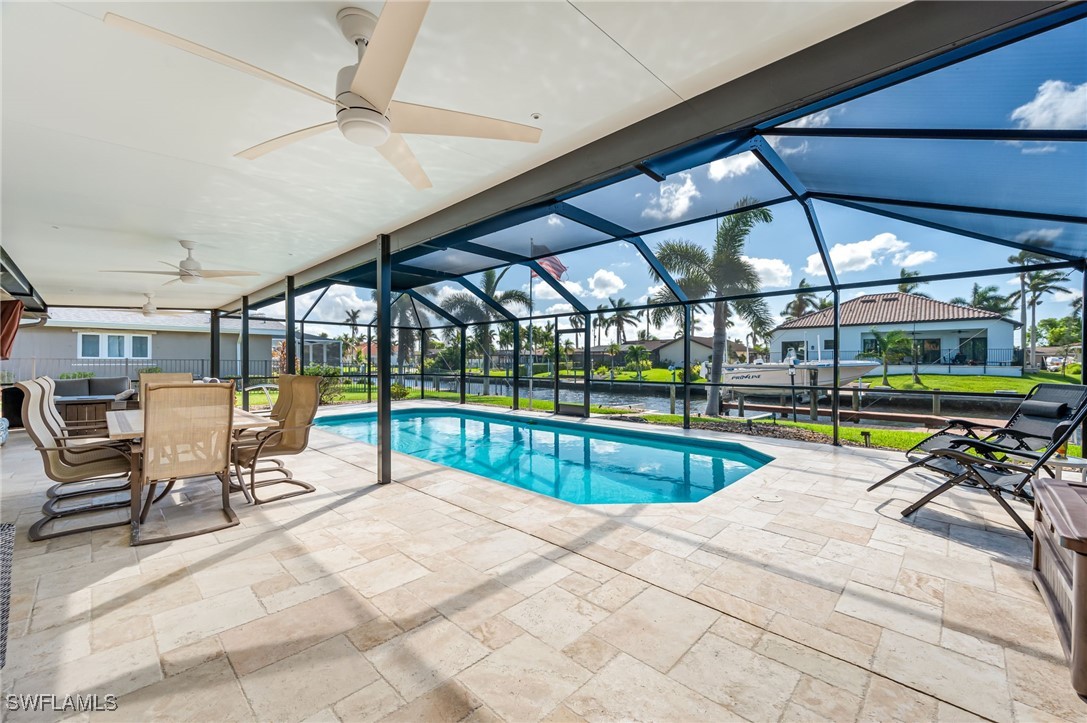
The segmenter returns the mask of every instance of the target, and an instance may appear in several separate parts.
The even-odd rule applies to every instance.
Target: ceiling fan
[[[234,155],[251,160],[290,144],[338,127],[346,139],[358,145],[373,147],[419,191],[433,186],[401,134],[448,135],[536,143],[542,134],[539,128],[488,117],[397,101],[392,98],[430,2],[386,0],[380,18],[365,10],[348,6],[337,13],[337,20],[345,37],[357,47],[359,61],[338,71],[334,99],[243,61],[163,31],[111,13],[106,13],[102,21],[289,88],[336,107],[336,120],[292,132],[264,142]]]
[[[136,307],[129,309],[129,311],[140,312],[146,317],[157,316],[186,316],[193,312],[172,310],[168,311],[160,311],[154,303],[154,298],[155,294],[152,292],[145,292],[146,301],[142,307]]]
[[[259,272],[236,270],[220,270],[204,269],[201,265],[193,256],[193,251],[196,246],[196,242],[185,240],[179,240],[179,244],[187,251],[187,256],[177,264],[160,262],[173,269],[169,271],[155,270],[106,270],[105,273],[136,273],[173,276],[177,277],[165,284],[182,283],[193,284],[198,283],[202,280],[221,281],[233,277],[240,277],[259,276]]]

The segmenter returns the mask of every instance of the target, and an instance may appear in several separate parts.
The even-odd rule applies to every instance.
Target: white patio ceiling
[[[432,4],[398,88],[397,99],[541,125],[544,139],[537,145],[410,135],[409,142],[435,186],[417,193],[371,149],[356,147],[333,131],[252,162],[233,158],[235,152],[289,131],[333,119],[329,105],[101,23],[109,10],[227,53],[331,95],[337,70],[355,59],[333,18],[347,2],[265,3],[5,3],[3,14],[3,245],[49,304],[140,306],[143,292],[155,291],[159,307],[211,308],[355,247],[693,96],[887,12],[902,3],[436,2]],[[208,268],[244,268],[262,273],[239,284],[160,285],[168,277],[99,273],[104,269],[150,269],[184,258],[178,237],[201,242],[196,257]],[[354,3],[379,14],[381,2]]]

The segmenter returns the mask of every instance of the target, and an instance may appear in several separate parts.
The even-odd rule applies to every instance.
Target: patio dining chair
[[[234,383],[195,384],[194,383],[150,384],[145,388],[144,409],[144,429],[141,443],[132,450],[141,457],[131,485],[131,545],[142,545],[186,538],[217,531],[240,524],[229,503],[230,483],[229,475],[234,403]],[[146,539],[142,537],[141,527],[146,523],[155,495],[157,485],[164,482],[169,490],[178,480],[215,476],[221,487],[221,506],[226,522],[204,528]]]
[[[142,409],[146,398],[146,388],[149,384],[186,383],[193,383],[194,379],[192,373],[141,372],[139,375],[139,401]]]
[[[869,492],[909,471],[921,468],[948,478],[960,476],[966,470],[955,457],[937,454],[936,450],[967,448],[971,441],[981,441],[986,443],[984,450],[974,450],[986,458],[997,459],[1011,452],[1036,452],[1048,446],[1058,427],[1076,416],[1082,409],[1087,408],[1087,386],[1068,384],[1040,384],[1033,387],[1004,426],[996,427],[962,419],[951,419],[944,428],[924,439],[906,452],[908,465],[893,472],[869,487]]]
[[[129,474],[131,466],[130,456],[112,444],[79,442],[77,454],[67,439],[56,435],[44,407],[46,386],[37,379],[15,384],[24,394],[22,410],[24,427],[41,455],[46,476],[57,483],[56,487],[91,484],[90,490],[83,488],[83,493],[98,496],[125,491],[128,483],[116,483]],[[27,536],[32,542],[71,534],[128,524],[128,520],[71,527],[60,531],[45,531],[45,527],[56,520],[79,514],[119,508],[126,505],[123,499],[62,507],[57,504],[58,500],[51,498],[43,507],[43,517],[32,524]],[[93,487],[94,483],[106,483],[105,487]]]
[[[1010,505],[1006,497],[1033,505],[1033,493],[1028,488],[1033,480],[1045,467],[1046,462],[1064,445],[1087,416],[1087,405],[1081,405],[1076,414],[1058,425],[1042,451],[1032,451],[1025,449],[1011,450],[1006,447],[977,439],[962,439],[953,447],[947,447],[933,450],[931,455],[956,462],[964,471],[945,482],[902,511],[902,516],[909,516],[940,495],[961,484],[970,484],[983,489],[993,497],[1027,536],[1033,540],[1033,530]]]
[[[233,458],[235,475],[243,493],[250,502],[261,504],[314,492],[315,486],[297,479],[277,456],[296,455],[304,451],[308,445],[309,433],[319,405],[321,378],[316,376],[285,375],[281,377],[280,396],[285,395],[289,400],[276,427],[237,438],[234,445]],[[278,484],[289,484],[300,488],[268,498],[259,498],[257,489]]]

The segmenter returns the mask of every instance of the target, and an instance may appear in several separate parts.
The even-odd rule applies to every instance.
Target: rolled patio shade
[[[23,302],[16,300],[5,300],[0,303],[0,360],[6,360],[10,358],[15,338],[24,307]]]

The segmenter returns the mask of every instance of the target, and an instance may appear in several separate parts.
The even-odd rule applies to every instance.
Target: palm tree
[[[490,389],[491,353],[493,349],[494,336],[490,325],[498,318],[498,314],[478,297],[468,292],[457,292],[447,297],[442,305],[445,310],[464,321],[476,323],[475,330],[475,339],[483,361],[483,395],[489,395]],[[479,285],[481,291],[500,305],[519,305],[530,309],[530,301],[527,293],[519,289],[498,290],[498,286],[509,267],[500,273],[492,269],[483,272]]]
[[[1022,303],[1025,299],[1031,310],[1030,353],[1030,362],[1032,367],[1036,365],[1037,329],[1037,306],[1041,304],[1044,296],[1058,292],[1071,293],[1071,290],[1060,285],[1068,280],[1067,273],[1060,271],[1036,271],[1027,273],[1025,281],[1025,291],[1014,292],[1008,299]]]
[[[909,271],[904,268],[900,269],[900,282],[897,287],[899,292],[928,298],[928,295],[917,291],[925,282],[912,282],[908,280],[920,276],[920,271]]]
[[[1078,296],[1073,299],[1071,303],[1071,317],[1079,322],[1081,318],[1083,310],[1083,304],[1084,300],[1082,296]]]
[[[614,381],[615,373],[615,359],[622,351],[621,345],[617,343],[613,343],[607,347],[607,352],[611,360],[611,380]]]
[[[881,385],[890,386],[888,378],[888,366],[892,363],[896,363],[911,352],[912,340],[906,332],[899,330],[894,330],[882,333],[874,328],[870,330],[875,339],[876,349],[869,355],[881,360],[883,367],[883,375]]]
[[[1028,251],[1022,250],[1017,254],[1007,257],[1010,265],[1021,267],[1019,274],[1020,288],[1018,295],[1013,294],[1008,297],[1019,302],[1020,308],[1020,347],[1022,351],[1024,368],[1028,365],[1027,350],[1027,308],[1029,296],[1027,292],[1027,280],[1028,270],[1024,267],[1044,261],[1047,257]],[[1029,362],[1033,365],[1033,355]]]
[[[575,346],[572,340],[567,339],[562,342],[561,349],[565,362],[569,363],[573,353]]]
[[[643,363],[649,359],[649,352],[644,346],[638,345],[631,345],[626,352],[626,357],[627,363],[635,365],[638,381],[642,380],[643,376]]]
[[[1016,303],[1007,296],[1001,295],[996,285],[983,286],[975,282],[972,287],[970,298],[958,297],[951,299],[950,303],[973,307],[998,313],[1002,315],[1006,315],[1016,308]]]
[[[814,292],[806,290],[812,288],[805,279],[801,279],[798,288],[797,293],[793,300],[788,303],[782,312],[786,319],[796,319],[807,313],[809,309],[813,310],[818,308],[817,296]]]
[[[359,318],[361,313],[361,309],[351,309],[347,311],[345,322],[349,325],[351,338],[352,340],[356,338],[359,324]]]
[[[596,314],[596,324],[595,328],[596,338],[596,346],[602,346],[602,334],[606,332],[609,328],[608,320],[606,314],[602,313]],[[599,304],[596,308],[596,312],[605,312],[609,307],[605,304]]]
[[[626,308],[630,306],[630,302],[621,297],[617,299],[609,298],[611,314],[608,322],[609,326],[615,329],[616,333],[616,343],[623,344],[626,340],[625,328],[628,326],[635,326],[637,323],[637,315],[633,312]]]
[[[673,240],[662,242],[656,252],[658,259],[676,277],[677,282],[690,299],[699,299],[755,293],[760,290],[760,278],[754,266],[743,257],[748,236],[758,223],[771,223],[773,219],[770,209],[761,208],[735,213],[721,220],[712,247],[708,249],[691,241]],[[735,314],[752,325],[772,323],[769,308],[764,299],[745,299],[733,301],[713,301],[713,346],[710,382],[720,383],[726,352],[727,334],[730,314]],[[707,413],[717,416],[720,404],[720,388],[711,385],[707,397]],[[737,208],[752,205],[754,199],[742,198],[736,204]],[[677,301],[670,292],[665,295],[672,301]]]
[[[421,329],[423,325],[415,312],[414,305],[409,297],[401,295],[391,304],[391,326],[395,328],[396,334],[397,356],[397,367],[402,373],[410,358],[417,338],[416,330]],[[376,289],[372,293],[372,298],[376,303],[378,295]],[[429,294],[433,291],[423,288],[424,293]]]

